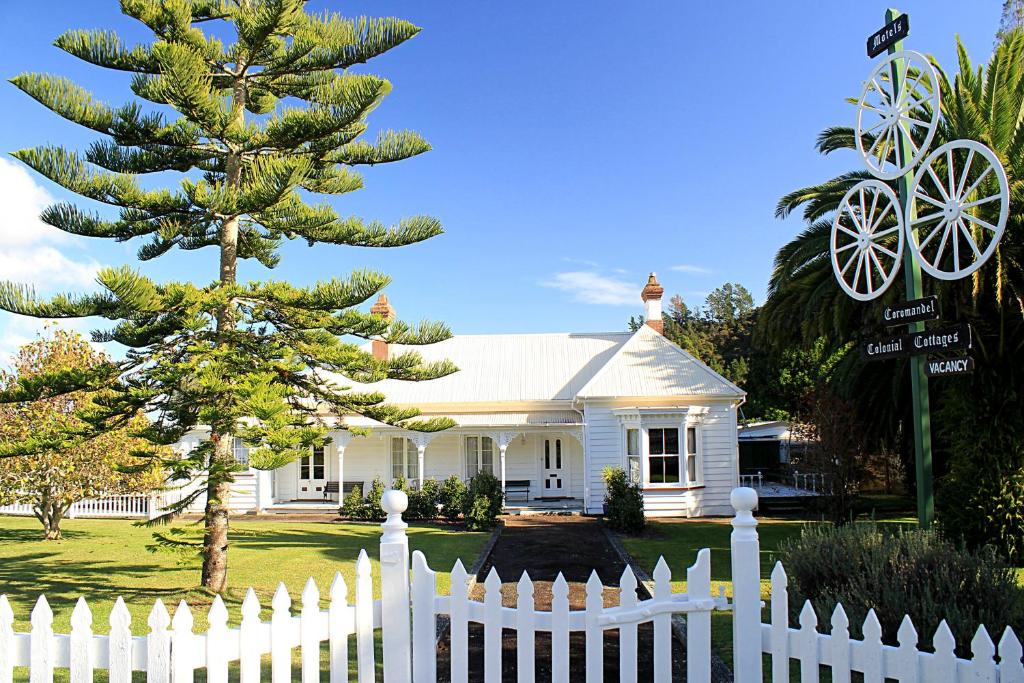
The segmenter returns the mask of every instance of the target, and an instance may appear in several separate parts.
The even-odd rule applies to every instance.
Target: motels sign
[[[939,329],[897,335],[892,337],[867,341],[862,345],[862,357],[868,360],[881,360],[907,356],[967,349],[971,348],[971,333],[969,324],[962,323]]]
[[[903,14],[867,38],[867,55],[872,58],[885,51],[894,43],[907,37],[909,33],[909,15]]]

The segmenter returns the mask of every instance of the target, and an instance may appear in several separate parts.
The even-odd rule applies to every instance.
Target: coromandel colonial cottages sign
[[[1008,178],[995,152],[975,140],[955,140],[930,149],[941,117],[939,74],[922,53],[902,49],[902,39],[909,34],[909,17],[889,9],[886,26],[867,38],[868,57],[886,54],[867,77],[857,104],[855,137],[858,153],[872,177],[855,184],[842,198],[835,213],[830,233],[830,256],[835,277],[845,293],[858,301],[873,301],[885,292],[904,268],[907,302],[885,308],[882,322],[889,327],[906,325],[906,333],[864,343],[861,355],[869,361],[909,356],[911,369],[920,523],[927,527],[932,519],[930,422],[927,377],[971,372],[973,361],[965,355],[971,344],[971,330],[966,323],[926,331],[925,322],[939,319],[937,298],[923,296],[921,272],[941,280],[959,280],[977,271],[993,255],[1005,229],[1009,207]]]

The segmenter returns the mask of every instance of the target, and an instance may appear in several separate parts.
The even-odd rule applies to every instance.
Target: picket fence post
[[[732,521],[733,530],[731,536],[731,572],[733,588],[734,683],[762,683],[761,608],[760,583],[760,557],[758,536],[756,530],[757,522],[752,513],[758,502],[757,491],[748,487],[738,487],[731,492],[730,501],[737,513]]]
[[[384,683],[408,683],[411,679],[411,623],[409,575],[410,563],[406,530],[408,526],[402,519],[401,514],[408,508],[408,498],[404,491],[389,489],[382,496],[381,505],[388,517],[382,525],[383,532],[380,542],[382,654],[383,662]]]

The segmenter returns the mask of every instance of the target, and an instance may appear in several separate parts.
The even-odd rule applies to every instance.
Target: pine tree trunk
[[[223,592],[227,586],[227,560],[229,517],[230,478],[220,474],[208,477],[207,488],[207,501],[204,513],[205,528],[203,553],[202,586],[216,592]],[[239,216],[232,216],[222,221],[220,235],[220,284],[232,285],[236,282],[239,227]],[[224,472],[233,462],[233,439],[230,433],[214,432],[211,436],[215,444],[210,471]],[[217,313],[217,341],[222,345],[229,344],[228,334],[234,329],[236,322],[235,311],[232,304],[228,303]],[[231,188],[238,188],[241,183],[242,161],[239,153],[232,151],[227,154],[225,162],[225,184]],[[245,90],[243,82],[239,78],[234,89],[232,107],[235,123],[242,124],[244,117]]]

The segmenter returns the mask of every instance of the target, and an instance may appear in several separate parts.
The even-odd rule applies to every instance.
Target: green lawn
[[[94,631],[103,634],[114,600],[122,595],[132,615],[132,631],[140,635],[147,632],[146,620],[155,598],[160,597],[171,612],[182,598],[195,610],[196,631],[206,630],[206,611],[213,597],[199,588],[199,561],[181,565],[171,553],[149,553],[145,547],[151,543],[151,531],[126,520],[67,520],[62,524],[65,540],[57,542],[39,540],[41,528],[36,519],[0,516],[0,592],[7,595],[16,614],[16,630],[29,631],[29,613],[40,592],[45,594],[55,613],[54,631],[68,633],[71,612],[78,596],[86,596],[93,614]],[[374,524],[256,521],[232,520],[232,529],[240,532],[232,538],[229,554],[229,588],[226,597],[233,625],[240,621],[239,607],[247,587],[254,587],[264,609],[263,618],[268,620],[270,600],[278,582],[284,581],[292,597],[294,610],[300,606],[300,595],[308,577],[312,576],[320,588],[324,607],[334,572],[341,571],[353,596],[355,562],[360,549],[365,547],[374,565],[375,593],[380,594],[377,580],[380,527]],[[438,571],[439,591],[448,592],[450,569],[458,557],[469,569],[489,536],[440,526],[424,525],[409,527],[410,549],[424,551],[432,568]]]
[[[730,556],[730,536],[732,528],[729,519],[708,519],[702,520],[667,519],[649,521],[649,530],[642,537],[622,537],[625,547],[641,566],[650,573],[661,556],[665,556],[673,575],[673,591],[686,591],[686,568],[693,564],[698,550],[706,547],[711,550],[712,595],[716,595],[720,586],[724,586],[728,597],[732,595]],[[758,518],[758,530],[761,553],[761,596],[767,601],[770,591],[770,574],[777,559],[776,552],[783,540],[797,536],[803,526],[812,522],[766,518]],[[712,646],[727,665],[732,666],[732,647],[731,614],[721,612],[712,614]],[[914,523],[915,519],[905,516],[905,506],[896,505],[894,501],[889,500],[875,509],[873,516],[880,521],[895,523]],[[768,613],[766,606],[765,619]]]

